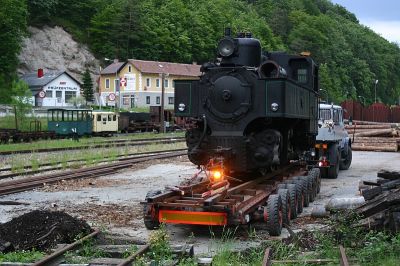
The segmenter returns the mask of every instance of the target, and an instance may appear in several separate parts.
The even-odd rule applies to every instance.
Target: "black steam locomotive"
[[[175,113],[177,117],[187,117],[192,119],[195,126],[186,132],[189,158],[196,165],[206,165],[215,160],[221,163],[231,176],[243,177],[250,172],[264,172],[289,163],[289,161],[299,159],[314,145],[317,132],[318,94],[318,67],[309,56],[292,55],[282,52],[262,52],[260,42],[248,33],[239,33],[237,38],[232,38],[229,29],[225,31],[225,36],[218,44],[218,56],[216,61],[203,64],[201,68],[202,74],[199,80],[175,81]]]

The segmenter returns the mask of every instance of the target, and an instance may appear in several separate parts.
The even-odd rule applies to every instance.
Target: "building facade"
[[[164,105],[166,109],[172,109],[174,102],[174,80],[191,79],[198,79],[200,72],[200,66],[193,64],[181,64],[165,62],[148,61],[131,59],[126,62],[115,62],[101,71],[98,85],[101,105],[110,106],[119,106],[126,109],[137,107],[157,106],[161,105],[162,91],[162,83],[164,83]]]
[[[39,69],[37,73],[31,73],[21,76],[21,79],[25,81],[28,85],[32,93],[34,100],[34,106],[51,107],[66,107],[74,105],[69,103],[73,97],[77,97],[81,95],[81,83],[68,73],[66,71],[62,71],[43,73],[43,70]]]

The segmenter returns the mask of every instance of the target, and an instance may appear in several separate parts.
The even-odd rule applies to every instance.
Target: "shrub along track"
[[[124,161],[129,160],[135,158],[144,158],[147,156],[152,156],[155,154],[159,154],[171,152],[176,152],[188,150],[185,148],[180,149],[165,150],[145,152],[139,153],[133,153],[114,156],[108,157],[104,157],[96,163],[102,163],[109,162],[111,157],[116,157],[111,161]],[[60,161],[58,162],[44,163],[37,166],[42,169],[27,171],[19,172],[15,173],[11,173],[0,175],[0,179],[4,179],[24,175],[31,175],[44,172],[64,169],[66,167],[60,165],[65,162]],[[86,159],[74,159],[69,161],[65,163],[79,163],[79,165],[75,168],[84,166],[86,162]],[[0,172],[12,171],[12,167],[9,167],[0,169]],[[23,169],[31,169],[33,166],[24,166]],[[54,167],[48,167],[52,165]]]
[[[22,154],[23,153],[33,153],[52,152],[56,151],[75,150],[87,149],[104,148],[113,147],[136,146],[141,146],[155,144],[164,144],[175,143],[184,141],[184,137],[175,137],[173,138],[152,138],[146,139],[124,140],[107,140],[103,142],[103,144],[99,143],[99,144],[86,145],[70,147],[47,148],[39,149],[32,149],[9,151],[0,151],[0,155]]]
[[[101,176],[114,173],[119,170],[132,166],[134,164],[151,160],[160,159],[170,158],[180,156],[187,154],[186,150],[182,151],[178,151],[170,152],[162,154],[148,155],[144,155],[139,157],[131,158],[122,161],[109,164],[105,165],[96,166],[73,170],[66,171],[59,173],[47,175],[35,176],[22,179],[18,180],[9,181],[1,183],[0,190],[0,196],[28,190],[39,187],[42,187],[44,184],[55,183],[62,180],[71,179]]]

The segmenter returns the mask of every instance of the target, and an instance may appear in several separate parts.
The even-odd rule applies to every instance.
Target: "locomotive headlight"
[[[182,112],[185,110],[185,106],[186,107],[184,103],[180,103],[178,106],[178,110]]]
[[[271,109],[274,113],[275,112],[279,109],[279,105],[276,103],[272,103],[271,105]]]
[[[235,48],[235,44],[233,40],[230,38],[225,38],[221,40],[218,45],[218,50],[219,54],[223,57],[227,57],[231,56],[234,52]]]

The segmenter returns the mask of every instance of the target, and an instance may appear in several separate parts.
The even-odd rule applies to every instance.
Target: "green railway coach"
[[[48,116],[48,130],[54,132],[59,135],[77,135],[81,136],[86,135],[92,135],[92,109],[66,109],[56,108],[54,109],[48,109],[47,118]]]

